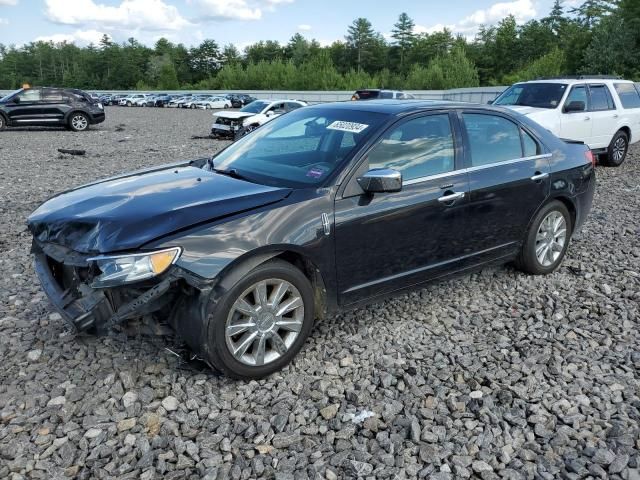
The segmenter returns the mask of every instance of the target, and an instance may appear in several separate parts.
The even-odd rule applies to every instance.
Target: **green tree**
[[[626,28],[626,24],[622,17],[616,15],[607,17],[601,21],[599,28],[595,30],[591,42],[585,51],[583,61],[582,73],[595,74],[620,74],[631,77],[636,75],[639,64],[636,50],[629,47],[635,44],[634,30]]]
[[[408,14],[403,12],[398,18],[398,20],[394,25],[392,32],[392,36],[395,40],[395,44],[398,48],[400,52],[400,68],[403,69],[406,54],[411,47],[415,38],[413,30],[415,26],[414,21],[410,18]]]
[[[161,66],[158,78],[158,88],[164,90],[175,90],[179,88],[179,84],[176,70],[172,62],[168,62]]]
[[[348,33],[345,38],[348,46],[355,54],[355,60],[358,72],[360,72],[368,65],[373,53],[373,47],[376,37],[371,24],[366,18],[357,18],[348,28]]]
[[[507,76],[505,83],[512,83],[531,80],[543,77],[555,77],[563,75],[565,72],[566,57],[563,51],[556,47],[548,53],[535,60],[529,65],[515,73]]]

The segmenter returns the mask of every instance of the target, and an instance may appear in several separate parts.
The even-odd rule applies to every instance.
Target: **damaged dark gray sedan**
[[[37,274],[52,303],[75,329],[100,333],[135,319],[172,327],[208,364],[236,378],[261,378],[284,367],[299,351],[317,319],[434,280],[492,263],[514,261],[521,270],[534,274],[551,274],[560,264],[574,232],[579,229],[590,209],[595,185],[593,158],[586,145],[563,142],[525,117],[501,108],[448,103],[374,100],[303,108],[279,117],[210,158],[163,166],[103,180],[56,195],[42,205],[28,219]]]

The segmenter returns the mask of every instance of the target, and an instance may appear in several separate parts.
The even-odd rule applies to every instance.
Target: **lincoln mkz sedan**
[[[212,157],[166,165],[103,180],[59,194],[45,202],[28,218],[37,275],[53,304],[76,329],[103,332],[136,318],[172,327],[195,353],[221,372],[236,378],[261,378],[286,366],[301,348],[316,321],[345,309],[490,263],[514,262],[519,269],[532,275],[553,273],[564,257],[573,233],[580,228],[591,207],[595,182],[593,156],[585,144],[563,142],[525,116],[501,107],[422,101],[374,100],[319,105],[298,109],[271,121]]]

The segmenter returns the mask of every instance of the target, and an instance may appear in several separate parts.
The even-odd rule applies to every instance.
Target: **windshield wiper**
[[[241,174],[235,169],[224,170],[215,168],[211,162],[210,165],[210,170],[218,174],[228,176],[237,179],[253,183],[256,183],[245,176]]]

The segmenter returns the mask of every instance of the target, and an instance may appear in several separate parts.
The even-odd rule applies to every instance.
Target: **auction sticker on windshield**
[[[366,129],[370,125],[364,124],[351,122],[341,121],[335,121],[325,128],[332,130],[336,130],[355,133],[359,133]]]

